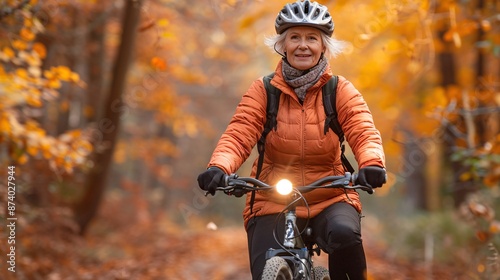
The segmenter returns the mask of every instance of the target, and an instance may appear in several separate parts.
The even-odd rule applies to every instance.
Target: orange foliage
[[[90,149],[88,142],[83,138],[68,137],[71,133],[56,137],[48,136],[43,128],[38,125],[37,121],[28,117],[25,121],[20,119],[20,109],[27,107],[41,108],[45,101],[58,97],[58,91],[64,82],[83,85],[80,81],[79,75],[65,66],[59,66],[46,70],[42,70],[42,61],[46,56],[46,47],[41,43],[35,41],[38,34],[44,30],[38,23],[36,16],[29,10],[23,10],[19,17],[21,21],[12,24],[21,24],[18,29],[16,39],[12,41],[10,45],[4,45],[0,52],[0,59],[2,63],[0,74],[1,103],[0,108],[0,124],[2,128],[0,139],[0,143],[7,143],[13,147],[10,155],[11,159],[20,164],[26,163],[30,157],[35,157],[41,154],[43,158],[47,159],[54,170],[61,170],[71,173],[74,167],[83,164]]]

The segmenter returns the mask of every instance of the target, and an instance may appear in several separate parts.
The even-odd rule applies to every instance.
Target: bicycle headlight
[[[281,179],[277,184],[276,187],[277,192],[282,195],[287,195],[291,193],[293,188],[292,184],[289,180],[285,179]]]

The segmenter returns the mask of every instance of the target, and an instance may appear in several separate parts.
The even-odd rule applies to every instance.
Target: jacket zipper
[[[302,185],[304,185],[306,184],[305,179],[305,170],[304,166],[305,160],[305,148],[306,142],[305,144],[306,135],[305,126],[306,128],[305,119],[306,121],[305,113],[304,104],[302,104],[301,113],[301,119],[302,117],[301,124],[302,135],[301,144],[301,169]]]

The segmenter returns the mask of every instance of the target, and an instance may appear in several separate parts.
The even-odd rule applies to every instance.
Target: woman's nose
[[[307,42],[305,40],[301,40],[299,43],[299,48],[303,49],[307,48]]]

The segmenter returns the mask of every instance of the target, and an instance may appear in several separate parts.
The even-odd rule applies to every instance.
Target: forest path
[[[251,279],[248,260],[246,234],[243,228],[237,227],[228,227],[215,230],[204,229],[180,231],[176,230],[170,230],[166,233],[152,232],[148,234],[138,232],[135,236],[123,231],[113,238],[116,242],[103,240],[98,242],[110,247],[95,250],[105,250],[109,253],[115,246],[120,244],[120,251],[125,252],[129,257],[108,261],[96,271],[87,271],[92,279],[155,279],[184,280],[189,279],[198,280],[230,280]],[[413,264],[407,264],[389,259],[386,255],[382,246],[375,240],[365,237],[364,242],[369,272],[369,280],[389,279],[393,280],[446,279],[456,279],[441,269],[434,268],[431,274],[425,266]],[[321,256],[315,258],[315,265],[327,266],[327,256],[324,252]]]

